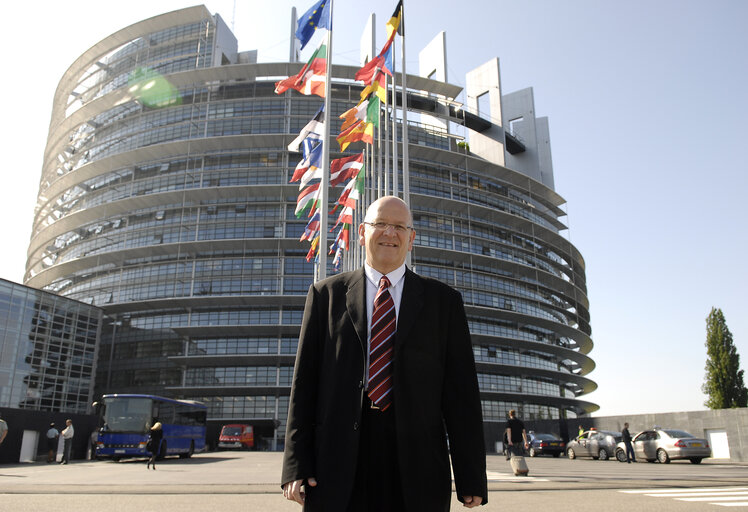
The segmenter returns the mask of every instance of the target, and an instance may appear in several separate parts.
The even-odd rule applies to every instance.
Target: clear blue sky
[[[570,238],[586,258],[596,370],[589,376],[599,384],[599,390],[585,398],[602,406],[599,415],[703,409],[705,319],[712,305],[723,309],[742,359],[742,368],[748,368],[748,334],[746,253],[748,249],[744,195],[748,188],[748,166],[744,157],[748,130],[748,29],[748,2],[720,0],[709,1],[495,0],[469,2],[406,0],[408,72],[417,72],[417,53],[442,29],[447,33],[449,81],[463,86],[465,73],[494,57],[500,58],[503,93],[533,86],[537,115],[549,117],[556,189],[568,202]],[[3,110],[2,139],[6,144],[2,176],[7,195],[0,205],[0,227],[6,242],[0,258],[0,277],[21,282],[53,97],[59,78],[77,56],[106,36],[134,22],[191,4],[182,2],[133,0],[116,6],[97,0],[73,0],[64,3],[28,4],[34,10],[25,12],[20,4],[0,35],[6,53],[0,95]],[[221,1],[206,1],[208,9],[234,24],[240,50],[258,49],[260,62],[287,59],[291,5],[303,13],[313,0],[236,1]],[[360,0],[335,0],[334,63],[356,65],[360,35],[369,13]],[[378,40],[396,2],[377,2]]]

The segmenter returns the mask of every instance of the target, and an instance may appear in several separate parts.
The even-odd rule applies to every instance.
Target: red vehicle
[[[219,438],[218,448],[227,449],[253,449],[255,444],[254,441],[253,429],[251,425],[240,424],[223,425]]]

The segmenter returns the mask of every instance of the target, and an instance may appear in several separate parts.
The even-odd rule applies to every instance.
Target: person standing
[[[8,427],[6,422],[0,416],[0,446],[2,445],[7,435],[8,431]]]
[[[635,455],[632,444],[632,438],[630,433],[628,429],[629,425],[626,421],[624,424],[624,428],[622,431],[622,440],[625,446],[626,451],[627,463],[636,462]]]
[[[470,334],[460,293],[437,280],[417,275],[404,265],[416,235],[408,205],[395,196],[385,196],[372,203],[358,228],[359,244],[365,248],[366,258],[363,268],[334,276],[312,285],[308,292],[301,329],[290,398],[281,484],[285,498],[303,505],[304,512],[355,512],[448,511],[451,499],[450,454],[457,497],[468,509],[487,503],[486,461],[481,406]]]
[[[66,419],[66,428],[62,432],[63,441],[64,443],[62,460],[61,460],[60,464],[67,464],[70,459],[72,446],[72,442],[74,435],[74,429],[73,424],[71,419]]]
[[[48,456],[47,463],[52,463],[56,458],[56,454],[58,446],[59,437],[59,433],[57,429],[56,430],[55,425],[52,421],[49,428],[46,433],[46,439],[48,452]]]
[[[152,463],[153,470],[156,470],[156,460],[160,452],[163,435],[162,425],[160,422],[156,422],[151,428],[149,432],[149,439],[147,445],[147,449],[151,454],[150,458],[147,465],[147,469],[149,469]]]
[[[521,456],[528,447],[527,434],[523,422],[516,417],[516,411],[513,409],[509,411],[509,419],[506,424],[506,429],[505,429],[509,445],[508,454],[511,455]]]

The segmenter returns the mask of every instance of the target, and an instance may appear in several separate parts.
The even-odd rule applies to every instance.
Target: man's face
[[[415,229],[397,230],[393,226],[409,227],[411,223],[411,217],[407,206],[399,199],[392,197],[384,197],[374,202],[367,211],[365,221],[359,227],[359,244],[366,248],[366,259],[370,266],[383,274],[387,274],[401,266],[404,262],[408,251],[410,251],[415,237]],[[390,225],[382,229],[378,229],[370,224],[383,223]]]

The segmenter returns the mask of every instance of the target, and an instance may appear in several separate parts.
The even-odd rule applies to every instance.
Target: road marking
[[[744,487],[724,487],[722,488],[695,488],[691,489],[685,488],[657,489],[627,490],[620,490],[621,493],[646,495],[645,496],[656,498],[669,498],[676,501],[699,502],[705,502],[711,505],[727,507],[748,507],[748,501],[745,501],[748,494],[748,488]]]
[[[503,473],[495,471],[486,471],[487,480],[490,482],[519,482],[524,481],[545,482],[550,481],[547,479],[539,478],[531,476],[515,476],[510,473]]]

